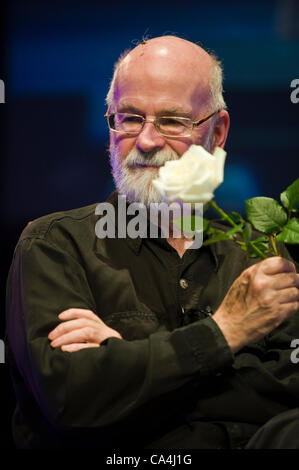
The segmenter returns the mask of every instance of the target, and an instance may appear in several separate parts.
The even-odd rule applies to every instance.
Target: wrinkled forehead
[[[209,55],[198,46],[188,42],[168,41],[158,41],[151,45],[150,41],[146,45],[141,44],[128,54],[119,66],[114,89],[114,102],[117,103],[121,100],[140,99],[144,98],[151,99],[156,102],[163,101],[177,102],[178,104],[195,107],[206,105],[211,96],[210,91],[210,81],[212,61]]]

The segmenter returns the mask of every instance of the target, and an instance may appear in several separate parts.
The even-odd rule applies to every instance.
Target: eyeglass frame
[[[154,123],[155,128],[159,134],[165,137],[171,138],[190,137],[195,127],[200,125],[205,122],[221,110],[219,109],[215,111],[206,117],[198,121],[192,121],[190,118],[178,116],[164,116],[156,117],[153,119],[147,120],[142,116],[137,114],[127,113],[118,113],[120,112],[109,113],[109,107],[104,116],[107,121],[109,129],[113,132],[122,133],[133,136],[133,135],[138,136],[143,129],[146,122]],[[163,117],[177,119],[177,118],[191,122],[192,126],[190,130],[190,134],[186,135],[168,135],[161,133],[158,127],[157,120],[158,119]],[[109,122],[109,116],[119,114],[130,116],[141,117],[143,120],[142,126],[139,132],[133,132],[119,131],[110,127]]]

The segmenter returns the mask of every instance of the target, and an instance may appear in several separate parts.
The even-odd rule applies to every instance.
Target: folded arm
[[[100,347],[85,348],[71,354],[60,347],[52,347],[48,335],[60,325],[58,316],[62,311],[73,308],[91,311],[99,316],[84,270],[80,263],[62,249],[40,238],[22,240],[16,249],[8,282],[7,329],[9,343],[19,370],[28,389],[33,395],[46,419],[63,432],[74,429],[102,427],[116,422],[129,415],[145,403],[162,395],[176,390],[200,376],[206,376],[232,364],[233,357],[225,339],[215,322],[209,318],[170,332],[164,331],[154,333],[144,340],[128,341],[112,336],[106,344]]]

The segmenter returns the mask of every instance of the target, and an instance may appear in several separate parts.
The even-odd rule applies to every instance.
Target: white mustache
[[[155,166],[159,167],[164,165],[167,161],[171,161],[179,159],[179,155],[175,151],[171,150],[163,151],[158,151],[146,153],[146,154],[141,152],[137,149],[133,149],[127,156],[123,164],[125,166],[130,168],[138,165],[143,166]]]

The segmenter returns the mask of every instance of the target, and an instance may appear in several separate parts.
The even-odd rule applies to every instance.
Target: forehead
[[[158,53],[150,54],[140,51],[139,55],[127,56],[119,67],[115,83],[114,92],[114,102],[116,106],[140,108],[140,112],[144,107],[152,109],[145,112],[159,112],[168,108],[177,110],[186,113],[197,113],[206,106],[210,97],[209,76],[210,78],[210,65],[205,61],[195,60],[193,55],[180,56],[169,53],[169,51],[160,47]]]

